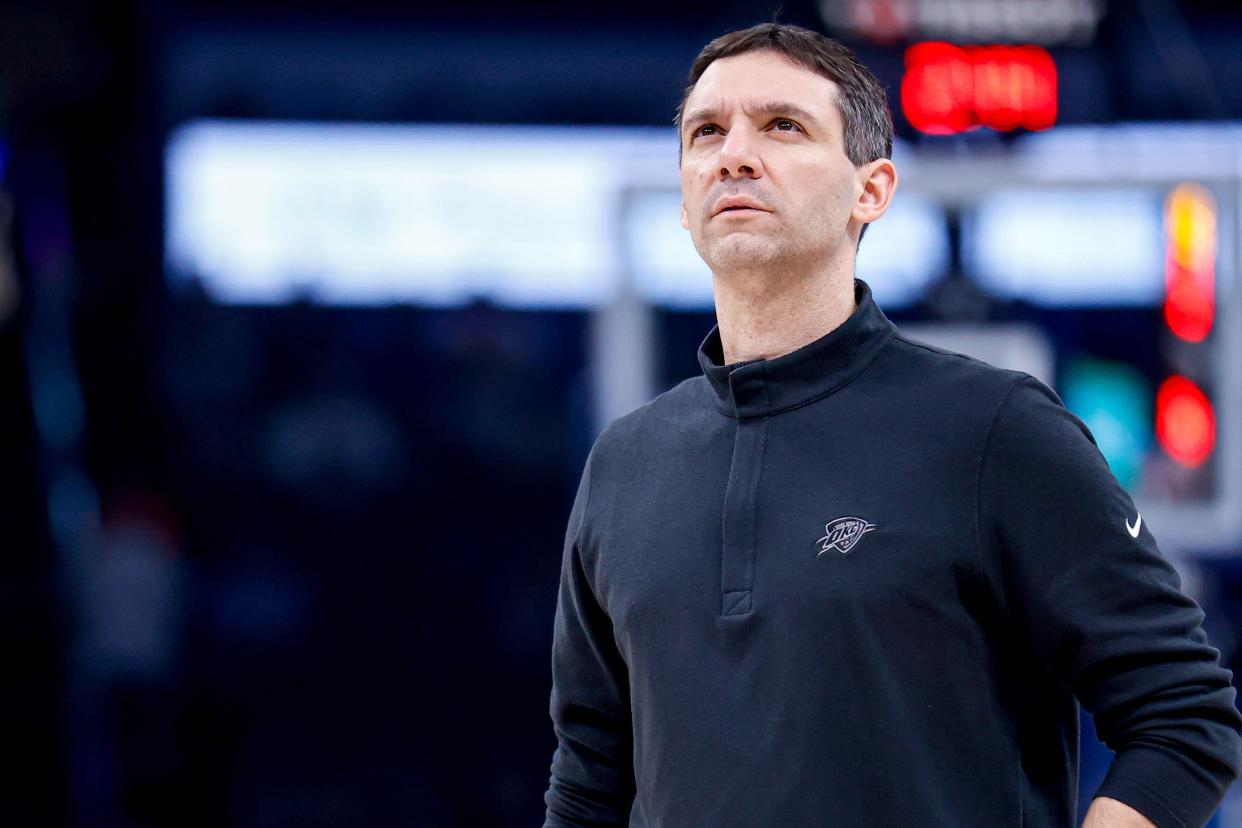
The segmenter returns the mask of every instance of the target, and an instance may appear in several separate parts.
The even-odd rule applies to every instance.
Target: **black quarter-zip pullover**
[[[554,631],[551,712],[557,737],[544,826],[631,826],[635,828],[755,828],[759,826],[1069,828],[1075,820],[1078,754],[1078,701],[1093,713],[1100,737],[1118,754],[1098,793],[1128,803],[1162,828],[1198,828],[1210,817],[1242,763],[1234,688],[1200,627],[1203,618],[1081,423],[1037,379],[904,339],[857,280],[855,312],[842,326],[782,357],[725,365],[717,327],[698,350],[702,373],[609,425],[592,447],[569,518]]]

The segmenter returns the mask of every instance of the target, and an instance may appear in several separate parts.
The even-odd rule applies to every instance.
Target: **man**
[[[1087,828],[1199,827],[1209,819],[1242,762],[1234,688],[1201,630],[1202,617],[1083,427],[1047,388],[1030,377],[906,340],[892,327],[853,268],[864,226],[882,216],[896,191],[889,117],[879,83],[842,45],[803,28],[768,23],[718,38],[695,61],[679,117],[683,224],[712,271],[718,323],[699,348],[703,372],[611,424],[592,447],[569,521],[554,636],[551,711],[559,744],[553,758],[545,826],[695,827],[1072,826],[1076,809],[1079,700],[1116,757],[1087,814]]]

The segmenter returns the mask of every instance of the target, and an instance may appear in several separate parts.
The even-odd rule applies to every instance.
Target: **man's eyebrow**
[[[701,107],[686,114],[682,119],[682,126],[684,127],[694,123],[718,120],[719,116],[718,112],[715,108],[707,107]]]
[[[814,124],[819,124],[821,120],[799,105],[785,101],[773,100],[742,107],[749,114],[770,116],[783,115]],[[683,127],[698,123],[719,120],[720,116],[719,111],[713,107],[702,107],[689,112],[682,120]]]
[[[779,115],[791,116],[796,119],[815,124],[819,123],[820,119],[802,107],[790,102],[782,101],[766,101],[749,108],[750,112],[754,114],[774,116]]]

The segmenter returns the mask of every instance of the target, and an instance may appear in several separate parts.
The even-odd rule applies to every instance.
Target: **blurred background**
[[[537,826],[555,737],[547,714],[552,621],[565,520],[588,447],[606,422],[699,370],[694,351],[714,321],[709,276],[677,222],[677,140],[670,122],[693,56],[713,36],[772,17],[774,3],[633,0],[588,6],[563,0],[397,3],[378,0],[19,2],[0,5],[0,518],[8,570],[1,582],[8,669],[0,819],[5,825]],[[1083,418],[1206,615],[1209,637],[1235,671],[1242,653],[1242,308],[1238,240],[1242,163],[1242,7],[1189,0],[786,0],[779,19],[827,31],[853,46],[886,87],[897,128],[901,193],[863,243],[857,268],[891,318],[916,336],[1042,377]],[[1084,718],[1083,809],[1109,760]],[[1242,826],[1242,797],[1230,796],[1213,825]]]

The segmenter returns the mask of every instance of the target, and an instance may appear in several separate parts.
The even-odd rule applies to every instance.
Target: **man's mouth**
[[[746,198],[740,197],[729,197],[721,200],[717,205],[714,215],[721,215],[729,213],[737,214],[758,213],[772,212],[758,203]]]
[[[728,214],[751,214],[751,212],[772,212],[752,202],[733,202],[725,201],[723,205],[718,206],[714,215],[721,216]]]

